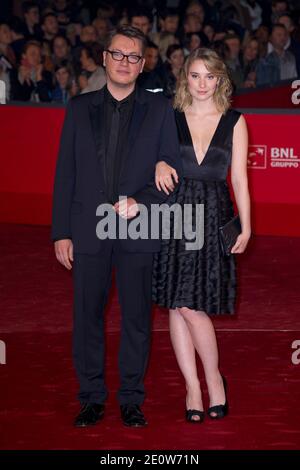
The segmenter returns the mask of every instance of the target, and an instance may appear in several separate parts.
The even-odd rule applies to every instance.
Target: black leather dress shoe
[[[148,424],[139,406],[135,404],[126,404],[120,406],[121,412],[121,417],[124,425],[130,427],[143,427],[147,425]]]
[[[104,406],[105,405],[101,404],[85,403],[82,407],[78,415],[75,419],[74,424],[74,426],[79,427],[85,427],[95,425],[98,421],[102,419],[104,415]]]

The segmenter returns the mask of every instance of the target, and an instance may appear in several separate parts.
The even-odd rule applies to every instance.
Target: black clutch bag
[[[236,242],[237,238],[241,233],[241,225],[239,215],[237,215],[224,225],[219,228],[221,248],[222,248],[223,254],[229,256],[232,248]]]

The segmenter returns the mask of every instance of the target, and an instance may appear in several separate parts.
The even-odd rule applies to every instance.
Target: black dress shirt
[[[120,101],[116,100],[105,86],[104,108],[105,124],[105,144],[106,176],[107,186],[106,190],[109,202],[113,204],[119,200],[119,181],[121,169],[125,163],[126,154],[128,149],[127,144],[129,127],[133,112],[135,97],[135,90],[127,97]],[[120,114],[116,117],[116,113]],[[113,122],[116,124],[112,126]]]

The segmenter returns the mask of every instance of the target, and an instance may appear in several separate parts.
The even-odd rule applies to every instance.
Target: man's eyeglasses
[[[129,63],[133,64],[137,64],[142,58],[142,56],[140,56],[133,54],[123,54],[122,52],[116,51],[106,50],[107,53],[108,51],[111,55],[113,60],[120,61],[121,61],[126,57]]]

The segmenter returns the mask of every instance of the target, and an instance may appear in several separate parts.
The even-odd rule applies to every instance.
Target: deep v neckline
[[[203,163],[207,156],[209,152],[216,135],[218,130],[220,126],[220,124],[225,114],[221,114],[217,125],[211,139],[208,147],[200,163],[198,161],[192,137],[185,113],[184,111],[183,113],[185,124],[189,138],[190,143],[193,149],[194,154],[196,163],[200,167]]]

